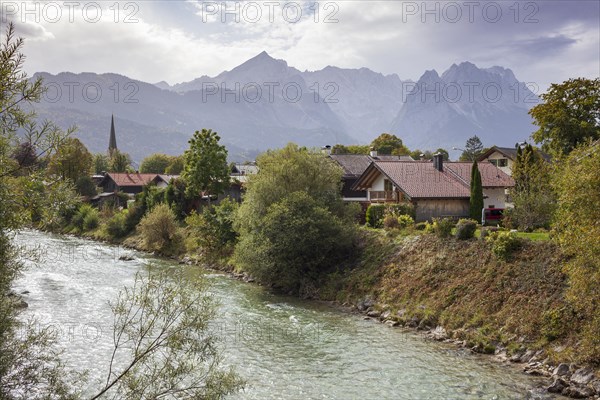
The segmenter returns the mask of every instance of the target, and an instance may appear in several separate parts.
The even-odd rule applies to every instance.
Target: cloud
[[[264,50],[274,57],[284,59],[295,68],[313,70],[332,65],[349,68],[367,67],[382,73],[396,73],[403,79],[416,79],[427,69],[445,70],[450,64],[468,60],[483,66],[501,65],[512,69],[520,80],[539,82],[541,87],[576,76],[597,76],[600,67],[598,18],[600,4],[591,1],[513,2],[478,2],[471,10],[465,7],[466,2],[347,1],[295,2],[245,2],[152,1],[148,2],[124,2],[115,10],[112,2],[102,3],[101,17],[93,23],[95,9],[85,2],[73,10],[73,22],[63,14],[61,21],[51,22],[43,18],[37,23],[30,18],[20,19],[19,31],[28,38],[25,50],[28,57],[27,67],[29,71],[115,72],[150,82],[165,80],[171,83],[191,80],[202,75],[215,75],[224,70],[229,70]],[[135,23],[125,23],[126,16]],[[301,10],[301,18],[297,18],[297,10]],[[256,18],[257,6],[261,14]]]

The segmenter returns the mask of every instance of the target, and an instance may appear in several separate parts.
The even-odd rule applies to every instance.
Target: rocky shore
[[[362,314],[365,319],[374,320],[392,327],[400,327],[416,329],[422,333],[428,339],[452,344],[469,350],[475,353],[491,355],[496,361],[514,365],[528,375],[544,377],[548,379],[548,385],[544,387],[548,392],[563,395],[571,398],[600,400],[600,378],[596,371],[587,366],[563,363],[556,365],[550,362],[545,350],[535,350],[522,347],[511,354],[502,344],[496,343],[493,348],[485,348],[481,346],[470,347],[465,337],[465,330],[447,331],[443,326],[431,326],[426,319],[421,320],[413,316],[407,319],[403,309],[394,314],[384,305],[380,305],[369,299],[363,299],[354,304],[343,304],[348,308]]]

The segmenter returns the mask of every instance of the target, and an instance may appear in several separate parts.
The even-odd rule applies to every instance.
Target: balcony
[[[397,193],[394,191],[371,191],[369,192],[370,196],[370,201],[375,202],[397,202],[398,200]]]

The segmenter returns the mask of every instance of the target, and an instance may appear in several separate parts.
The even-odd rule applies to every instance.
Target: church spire
[[[109,143],[108,150],[109,155],[113,155],[112,154],[117,148],[116,137],[114,123],[114,115],[111,115],[111,126]]]

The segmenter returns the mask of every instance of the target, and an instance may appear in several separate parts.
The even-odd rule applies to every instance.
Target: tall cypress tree
[[[471,174],[470,193],[470,217],[477,221],[481,221],[481,213],[484,206],[482,183],[480,171],[479,171],[476,159],[473,163]]]

